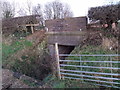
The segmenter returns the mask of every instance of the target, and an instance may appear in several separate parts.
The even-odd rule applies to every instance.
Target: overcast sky
[[[120,1],[120,0],[58,0],[60,1],[64,3],[64,2],[70,5],[71,9],[73,12],[75,17],[82,16],[86,16],[89,8],[92,7],[98,6],[105,5],[111,2],[115,2],[115,3],[119,1]],[[17,6],[19,7],[23,7],[21,8],[25,7],[25,5],[27,1],[28,0],[8,0],[6,1],[15,2]],[[45,5],[43,4],[47,4],[45,3],[53,1],[55,0],[30,0],[32,3],[34,5],[38,4],[38,3],[42,5],[43,6]],[[18,6],[17,4],[18,2],[19,4]]]

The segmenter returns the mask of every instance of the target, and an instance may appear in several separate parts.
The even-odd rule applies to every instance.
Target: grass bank
[[[50,63],[47,61],[50,59],[49,56],[46,42],[44,39],[38,46],[34,46],[33,43],[24,39],[19,39],[17,40],[16,40],[10,44],[7,44],[3,42],[2,45],[2,67],[5,68],[9,69],[15,72],[20,72],[18,73],[24,74],[28,76],[32,77],[36,79],[42,80],[43,79],[51,72]]]

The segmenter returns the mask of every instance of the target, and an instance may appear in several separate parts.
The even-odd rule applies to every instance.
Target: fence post
[[[55,56],[56,54],[55,58],[56,56],[57,66],[57,75],[59,79],[61,79],[60,70],[59,57],[59,52],[58,47],[58,43],[55,43]]]
[[[113,67],[112,64],[113,59],[112,61],[112,56],[110,56],[110,62],[111,60],[110,67],[112,68]],[[113,70],[111,69],[111,73],[113,73]],[[112,74],[111,77],[112,78],[113,78]],[[113,80],[112,81],[113,83]],[[113,84],[112,85],[113,87]]]

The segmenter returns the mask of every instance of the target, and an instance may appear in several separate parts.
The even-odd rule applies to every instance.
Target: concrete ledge
[[[49,35],[84,35],[88,33],[87,31],[73,31],[75,32],[71,31],[64,31],[60,32],[47,32],[44,34]]]

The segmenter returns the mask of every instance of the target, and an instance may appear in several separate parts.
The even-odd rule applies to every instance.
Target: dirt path
[[[8,89],[9,88],[27,88],[31,87],[29,86],[23,82],[24,81],[17,79],[19,78],[16,78],[13,76],[14,74],[15,73],[7,69],[2,69],[2,88]]]
[[[5,88],[3,89],[8,90],[10,88],[50,88],[50,86],[48,85],[44,85],[44,83],[42,81],[36,80],[35,79],[25,75],[15,72],[12,71],[8,69],[2,69],[2,88]]]

